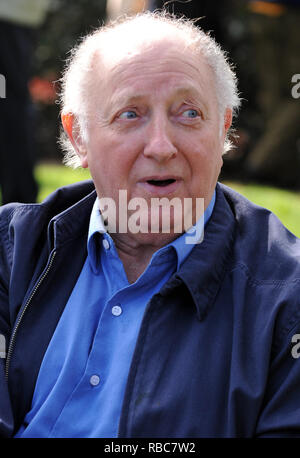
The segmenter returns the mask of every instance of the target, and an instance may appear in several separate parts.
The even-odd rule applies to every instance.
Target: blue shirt
[[[177,271],[190,253],[194,245],[186,242],[189,235],[185,233],[155,253],[145,271],[133,284],[129,284],[122,264],[110,235],[105,231],[96,199],[91,215],[88,239],[88,256],[48,347],[41,365],[32,402],[31,410],[27,413],[22,426],[15,437],[116,437],[124,394],[132,357],[145,309],[151,297],[157,293],[173,273]],[[214,207],[215,193],[202,218],[197,223],[197,227],[202,226],[209,220]]]

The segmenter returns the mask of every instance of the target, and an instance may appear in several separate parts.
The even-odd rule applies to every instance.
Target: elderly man
[[[86,37],[73,53],[63,78],[62,105],[62,123],[67,134],[66,163],[89,167],[93,180],[60,189],[38,205],[9,204],[1,209],[0,244],[0,290],[1,332],[7,343],[4,371],[1,375],[1,426],[4,436],[27,437],[231,437],[300,436],[300,362],[298,358],[298,340],[300,329],[300,242],[284,228],[273,214],[252,204],[234,191],[216,182],[222,165],[222,154],[229,148],[228,131],[239,104],[235,76],[222,51],[213,40],[190,22],[156,13],[145,13],[107,26]],[[165,230],[163,218],[169,213],[169,229]]]

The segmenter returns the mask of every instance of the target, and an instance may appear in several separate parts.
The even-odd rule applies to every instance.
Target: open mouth
[[[151,186],[152,185],[160,187],[164,187],[169,185],[175,182],[177,180],[173,179],[168,179],[164,180],[147,180],[147,184],[148,182]]]

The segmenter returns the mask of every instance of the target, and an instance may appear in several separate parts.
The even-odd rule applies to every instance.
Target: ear
[[[80,130],[79,124],[77,118],[71,113],[61,113],[61,119],[64,130],[68,136],[71,143],[79,157],[81,162],[81,166],[84,168],[88,168],[87,151],[81,135]]]
[[[232,109],[228,108],[225,110],[224,119],[224,131],[223,129],[224,140],[226,137],[226,135],[228,131],[231,126],[232,122]]]

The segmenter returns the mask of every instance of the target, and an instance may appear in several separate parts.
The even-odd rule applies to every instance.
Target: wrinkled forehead
[[[95,63],[103,76],[105,76],[105,72],[109,73],[114,72],[122,66],[123,68],[134,65],[139,62],[143,62],[147,67],[147,63],[153,66],[153,60],[156,60],[155,65],[159,67],[164,57],[173,53],[175,59],[178,54],[178,57],[183,56],[187,51],[188,47],[184,42],[176,40],[169,39],[167,40],[150,40],[138,43],[126,43],[122,46],[118,47],[113,46],[108,49],[96,51],[94,57]],[[191,50],[189,50],[189,56],[192,61],[193,55]]]
[[[162,40],[148,40],[138,43],[127,43],[123,46],[117,47],[113,46],[108,50],[96,52],[94,58],[94,70],[92,77],[96,79],[99,85],[105,86],[118,84],[120,77],[124,80],[126,75],[146,77],[155,73],[164,72],[181,71],[187,74],[196,81],[200,79],[213,79],[213,73],[204,56],[198,51],[180,38],[173,37],[169,37]]]

